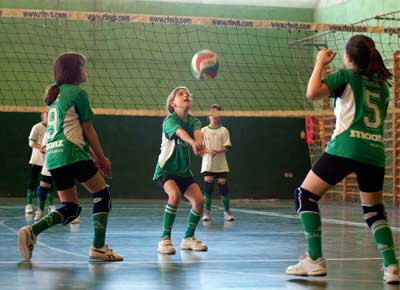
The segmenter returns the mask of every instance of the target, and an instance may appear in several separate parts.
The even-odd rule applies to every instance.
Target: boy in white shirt
[[[41,121],[33,126],[30,133],[29,138],[29,145],[32,149],[31,157],[30,158],[29,163],[31,167],[31,177],[29,185],[28,185],[26,194],[27,196],[27,200],[25,208],[25,214],[30,215],[33,213],[32,202],[35,191],[37,185],[44,161],[44,154],[40,150],[42,145],[42,141],[46,131],[47,112],[43,112],[41,115]]]
[[[224,219],[227,221],[233,221],[234,219],[229,207],[229,190],[227,180],[229,169],[226,157],[226,152],[231,148],[231,144],[229,132],[227,128],[221,125],[220,117],[216,116],[210,116],[209,119],[210,122],[208,126],[201,128],[204,138],[203,140],[205,148],[202,157],[201,173],[204,178],[204,188],[203,192],[205,200],[205,213],[203,217],[203,221],[207,221],[211,220],[211,197],[214,187],[215,180],[217,182],[223,203],[224,207]],[[220,111],[222,107],[218,104],[214,104],[210,106],[210,112]]]

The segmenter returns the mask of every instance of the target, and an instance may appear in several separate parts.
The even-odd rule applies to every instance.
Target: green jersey
[[[326,152],[330,154],[358,161],[372,165],[383,167],[385,164],[384,141],[384,121],[389,99],[389,92],[388,87],[374,76],[361,76],[356,74],[354,70],[350,69],[341,69],[329,76],[324,81],[329,88],[335,100],[335,107],[334,111],[336,118],[335,128],[331,139],[326,148]]]
[[[92,120],[94,116],[90,106],[87,93],[78,86],[67,84],[60,85],[60,92],[55,102],[48,107],[48,114],[47,131],[48,137],[46,147],[46,165],[49,171],[60,167],[78,162],[84,160],[90,160],[91,158],[88,152],[89,146],[83,134],[81,123]]]
[[[159,156],[154,175],[152,180],[156,180],[163,175],[168,174],[172,176],[187,177],[193,176],[190,167],[190,145],[185,142],[175,134],[178,129],[183,129],[194,139],[194,130],[201,130],[201,123],[199,119],[189,115],[186,122],[180,119],[176,113],[170,113],[164,120],[163,124],[162,137],[161,152]]]

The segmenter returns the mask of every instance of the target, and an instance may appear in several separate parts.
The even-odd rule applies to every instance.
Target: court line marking
[[[237,212],[238,212],[261,215],[275,217],[282,217],[290,219],[300,219],[297,215],[283,214],[279,213],[254,210],[243,209],[231,208],[232,211]],[[321,218],[321,221],[325,223],[335,224],[348,225],[365,228],[369,228],[368,227],[366,223],[353,222],[334,219],[325,218]],[[400,228],[391,226],[390,228],[394,231],[399,232],[400,232]],[[218,207],[218,209],[223,209],[222,207]]]
[[[54,247],[51,246],[45,243],[38,241],[37,240],[36,245],[39,245],[54,251],[78,257],[83,257],[87,258],[89,256],[85,255],[79,254],[73,252],[67,251]],[[0,226],[1,226],[7,229],[11,232],[15,233],[17,236],[18,232],[18,231],[11,227],[7,226],[4,222],[5,221],[0,221]]]
[[[231,259],[227,260],[184,260],[158,261],[160,260],[152,261],[130,261],[112,262],[90,261],[87,256],[83,256],[88,259],[85,261],[73,261],[69,260],[65,261],[51,261],[35,260],[31,263],[52,264],[86,264],[90,263],[97,264],[113,264],[117,265],[124,264],[160,264],[165,265],[188,264],[209,264],[207,263],[217,264],[221,263],[222,264],[227,263],[231,264],[250,263],[263,263],[276,262],[276,263],[283,262],[297,262],[299,259],[256,259],[234,260]],[[326,258],[327,261],[359,261],[382,260],[382,257],[373,257],[369,258]],[[18,260],[20,261],[0,261],[0,263],[5,265],[10,264],[20,263],[24,261]],[[184,257],[186,256],[180,256],[180,258]]]

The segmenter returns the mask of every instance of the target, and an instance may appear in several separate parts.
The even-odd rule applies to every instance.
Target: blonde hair
[[[175,111],[173,106],[171,106],[170,102],[173,101],[176,95],[177,91],[181,89],[185,89],[188,94],[190,99],[192,99],[192,94],[188,88],[184,86],[179,86],[172,90],[170,94],[168,96],[166,102],[166,108],[169,113],[173,113]]]

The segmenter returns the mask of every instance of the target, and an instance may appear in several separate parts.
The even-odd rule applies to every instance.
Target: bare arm
[[[191,145],[192,147],[195,142],[195,140],[191,138],[191,137],[185,130],[180,128],[175,131],[175,134],[179,137],[185,142]]]
[[[183,129],[179,129],[174,133],[184,141],[192,146],[194,154],[196,155],[200,155],[203,147],[203,135],[200,130],[195,130],[194,133],[194,139]]]
[[[40,150],[42,146],[40,144],[36,143],[32,140],[29,140],[29,145],[31,148],[35,148]]]
[[[324,74],[325,66],[331,62],[334,58],[336,56],[336,52],[334,52],[326,48],[325,48],[318,53],[316,63],[308,83],[307,90],[306,98],[312,100],[324,97],[329,97],[330,91],[327,85],[322,82],[323,74]]]
[[[111,177],[111,164],[107,157],[105,156],[101,146],[96,132],[93,126],[91,121],[89,121],[81,123],[82,130],[92,150],[91,155],[96,158],[96,163],[99,168],[107,177]],[[94,152],[94,156],[92,155]]]

